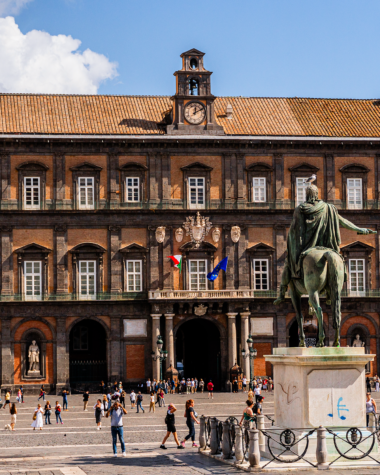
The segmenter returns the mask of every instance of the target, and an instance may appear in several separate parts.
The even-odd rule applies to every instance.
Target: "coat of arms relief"
[[[208,217],[202,217],[198,211],[196,216],[186,217],[186,221],[183,223],[183,227],[186,231],[186,235],[190,236],[191,240],[195,243],[195,248],[199,248],[201,243],[202,243],[212,227],[212,223],[210,222]]]

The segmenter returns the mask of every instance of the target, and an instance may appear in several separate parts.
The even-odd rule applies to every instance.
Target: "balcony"
[[[254,290],[216,290],[198,291],[176,290],[168,290],[166,291],[158,290],[156,291],[149,291],[148,296],[149,300],[189,300],[196,299],[205,300],[216,299],[220,300],[231,299],[248,299],[254,297]]]
[[[76,302],[107,301],[120,301],[143,300],[147,299],[147,292],[128,292],[116,293],[102,292],[94,295],[80,295],[72,293],[58,294],[52,293],[40,296],[27,296],[23,294],[4,295],[0,295],[0,302],[37,302],[41,305],[41,302]]]

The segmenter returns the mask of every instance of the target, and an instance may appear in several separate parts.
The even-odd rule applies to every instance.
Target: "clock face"
[[[203,104],[199,102],[191,102],[185,105],[185,119],[191,124],[197,125],[201,123],[205,120],[206,116],[206,110],[204,104]]]

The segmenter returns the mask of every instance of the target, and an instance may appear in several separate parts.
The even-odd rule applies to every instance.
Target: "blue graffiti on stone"
[[[346,409],[346,405],[341,404],[342,400],[343,402],[343,397],[340,397],[338,400],[337,406],[338,416],[341,420],[346,420],[346,417],[342,415],[341,416],[341,412],[345,412],[343,411],[349,412],[349,409]],[[333,414],[328,414],[329,417],[333,417]]]

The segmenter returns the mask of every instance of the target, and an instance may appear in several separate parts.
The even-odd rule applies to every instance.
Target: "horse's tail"
[[[342,282],[340,273],[344,273],[343,262],[340,256],[336,253],[332,251],[327,251],[323,254],[327,262],[327,284],[330,289],[330,293],[332,313],[333,323],[333,328],[336,329],[340,327],[341,313],[341,303],[340,298]]]

